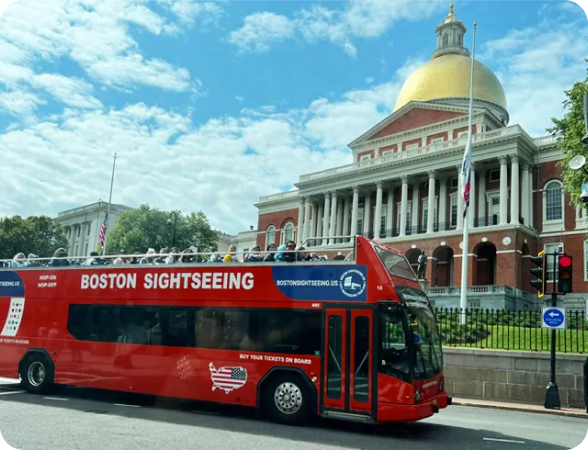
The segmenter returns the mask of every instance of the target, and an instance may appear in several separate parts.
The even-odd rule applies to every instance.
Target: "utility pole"
[[[546,393],[545,404],[546,409],[561,409],[561,404],[558,387],[556,383],[556,346],[557,330],[552,328],[551,333],[551,365],[550,369],[551,374],[550,381],[547,387]],[[551,296],[553,308],[557,307],[557,303],[556,280],[555,275],[556,271],[557,253],[547,255],[548,258],[553,257],[552,276],[552,291]]]

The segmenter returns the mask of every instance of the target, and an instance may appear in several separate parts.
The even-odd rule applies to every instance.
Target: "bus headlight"
[[[418,403],[422,401],[422,396],[420,390],[416,387],[415,386],[415,390],[414,399],[416,403]]]

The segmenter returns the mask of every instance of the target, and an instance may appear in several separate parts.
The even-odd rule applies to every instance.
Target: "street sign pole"
[[[552,328],[551,333],[551,380],[546,389],[545,406],[546,409],[560,409],[561,405],[558,387],[556,383],[556,342],[557,332],[556,328]],[[548,255],[553,257],[552,282],[552,292],[551,296],[552,300],[552,307],[557,308],[556,278],[555,278],[557,258],[557,252],[552,255]]]

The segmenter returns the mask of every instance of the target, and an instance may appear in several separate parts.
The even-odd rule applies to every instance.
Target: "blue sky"
[[[260,196],[291,188],[298,175],[352,162],[347,144],[393,111],[396,95],[407,75],[429,58],[436,45],[435,26],[448,12],[448,2],[369,0],[347,2],[142,0],[20,0],[8,7],[0,19],[0,146],[10,177],[8,194],[0,198],[0,214],[50,214],[108,197],[112,153],[118,153],[118,166],[113,201],[131,206],[147,203],[163,209],[204,210],[215,227],[232,234],[257,223],[255,203]],[[562,115],[563,90],[585,76],[588,51],[587,17],[580,7],[570,2],[500,1],[455,1],[455,12],[468,28],[478,22],[478,58],[495,71],[505,87],[512,124],[520,124],[532,135],[542,135],[552,116]]]

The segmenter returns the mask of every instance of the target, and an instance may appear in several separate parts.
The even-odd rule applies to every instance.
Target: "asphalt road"
[[[296,449],[313,450],[355,449],[370,450],[401,450],[405,449],[436,450],[461,448],[490,450],[569,449],[576,447],[585,439],[588,431],[588,420],[548,415],[453,406],[430,419],[414,424],[406,424],[376,429],[342,422],[319,420],[305,428],[283,426],[256,419],[250,410],[204,405],[190,402],[73,388],[61,390],[50,396],[38,396],[21,392],[18,385],[0,384],[0,432],[7,443],[18,450],[73,449],[135,449],[278,450]]]

